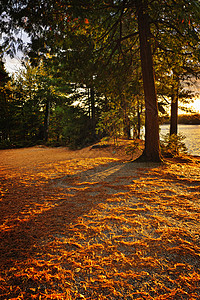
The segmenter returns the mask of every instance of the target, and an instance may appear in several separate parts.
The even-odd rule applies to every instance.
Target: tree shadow
[[[56,236],[67,236],[70,224],[76,223],[77,219],[88,212],[100,203],[104,202],[114,190],[112,189],[108,192],[108,188],[115,188],[116,183],[123,186],[125,191],[127,185],[130,184],[132,178],[137,177],[137,169],[146,164],[114,162],[112,162],[84,171],[82,171],[72,176],[65,175],[55,179],[50,179],[45,183],[35,186],[30,183],[30,186],[24,185],[16,179],[10,179],[4,182],[9,192],[4,195],[0,203],[1,209],[1,223],[3,224],[2,229],[0,247],[1,256],[0,257],[0,263],[2,267],[10,266],[16,263],[27,259],[36,253],[39,244],[45,241],[51,240]],[[147,168],[156,167],[154,165]],[[126,181],[121,179],[126,177]]]
[[[138,197],[141,207],[146,202],[150,208],[154,203],[149,202],[150,197],[142,198],[145,194],[145,189],[143,192],[143,183],[147,184],[152,181],[151,186],[155,188],[157,179],[159,181],[161,176],[164,181],[170,180],[173,184],[192,183],[184,181],[188,178],[179,177],[175,174],[162,173],[157,163],[139,163],[114,161],[71,175],[64,173],[55,178],[51,178],[34,185],[32,181],[28,186],[15,179],[10,179],[3,183],[9,188],[9,192],[5,193],[3,199],[0,203],[2,213],[1,217],[7,225],[3,228],[0,240],[0,264],[3,276],[8,280],[6,290],[11,286],[16,289],[16,295],[12,291],[12,297],[7,298],[17,298],[19,294],[17,287],[18,285],[28,298],[28,293],[33,294],[38,292],[45,293],[45,289],[53,290],[55,283],[54,279],[48,284],[48,280],[45,278],[42,285],[37,276],[29,275],[30,268],[36,269],[33,272],[46,272],[54,277],[54,273],[58,272],[56,266],[61,263],[59,260],[59,255],[63,260],[62,265],[68,277],[74,266],[68,258],[71,254],[73,259],[76,255],[76,263],[79,262],[79,256],[82,250],[85,253],[81,247],[81,237],[77,234],[81,233],[85,234],[84,226],[87,222],[83,224],[81,222],[85,215],[93,218],[93,212],[99,204],[97,211],[101,210],[101,205],[108,201],[108,206],[110,197],[114,198],[116,192],[118,199],[117,205],[123,199],[131,184],[141,185],[138,191]],[[161,239],[155,247],[153,238],[149,243],[153,255],[157,255],[158,246],[166,255]],[[153,227],[163,215],[163,210],[161,216],[157,215],[145,221],[148,227],[150,220]],[[136,209],[134,214],[147,215],[149,216],[149,210],[144,210]],[[165,190],[160,196],[160,204],[162,204],[162,200],[167,200]],[[137,188],[134,186],[130,195],[132,200],[137,192]],[[88,227],[88,239],[91,240],[93,227]],[[131,215],[136,206],[133,199],[133,205]],[[148,188],[148,197],[152,191]],[[98,230],[93,233],[98,236]],[[63,253],[67,256],[63,258],[61,257]],[[66,286],[63,282],[63,291]],[[122,240],[119,245],[124,245]],[[127,249],[123,248],[126,255]],[[118,193],[121,192],[121,200]],[[169,215],[170,211],[165,211]],[[155,197],[154,202],[158,201]],[[79,278],[79,272],[76,277]]]
[[[142,171],[144,173],[157,169],[160,164],[156,163],[141,162],[141,163],[115,161],[98,166],[85,171],[81,171],[71,176],[66,174],[57,178],[50,179],[38,185],[30,184],[30,186],[24,185],[16,179],[9,179],[3,183],[10,191],[4,195],[0,203],[1,211],[1,223],[5,222],[5,226],[2,226],[2,231],[0,239],[0,263],[2,267],[11,266],[19,262],[27,259],[36,254],[40,245],[44,246],[46,242],[51,241],[56,237],[61,236],[69,236],[68,228],[71,224],[75,224],[79,218],[93,209],[99,204],[105,202],[107,198],[119,192],[119,188],[121,185],[121,193],[126,192],[133,179],[138,178],[138,172]],[[176,181],[178,180],[175,176],[172,180]]]

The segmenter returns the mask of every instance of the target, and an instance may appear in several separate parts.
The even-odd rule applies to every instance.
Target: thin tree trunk
[[[178,131],[178,102],[179,84],[179,78],[175,74],[173,75],[175,82],[174,92],[173,95],[171,97],[171,110],[170,127],[170,135],[174,135],[173,134],[177,135]]]
[[[45,110],[44,126],[44,139],[46,143],[48,140],[49,131],[49,127],[50,111],[50,102],[51,101],[47,100]]]
[[[123,134],[126,139],[130,139],[131,135],[130,130],[130,121],[127,110],[127,104],[125,100],[123,100]]]
[[[3,141],[7,141],[9,139],[10,133],[10,124],[9,120],[8,105],[6,98],[5,93],[3,93],[3,112],[4,118],[2,134],[2,139]]]
[[[171,98],[171,110],[170,127],[170,135],[174,135],[173,134],[177,135],[178,131],[178,103],[178,99],[177,95],[173,95]]]
[[[140,139],[141,122],[141,118],[142,106],[140,110],[139,97],[137,100],[137,139]]]
[[[126,139],[130,139],[131,135],[130,121],[128,116],[127,115],[126,113],[124,117],[124,123],[123,121],[124,125],[123,132],[124,132],[124,136]]]
[[[94,138],[96,135],[95,129],[96,127],[96,121],[95,106],[95,96],[94,89],[92,86],[90,89],[90,96],[91,110],[91,114],[92,128],[92,132]]]
[[[89,120],[91,117],[91,107],[90,94],[90,89],[89,87],[87,91],[88,103],[89,107],[88,110],[89,116]]]
[[[140,52],[142,71],[143,83],[145,98],[145,148],[142,155],[138,160],[157,162],[161,162],[161,158],[159,142],[159,131],[158,114],[158,110],[157,97],[155,88],[154,75],[153,62],[150,41],[150,30],[149,19],[147,14],[144,10],[144,5],[143,1],[136,1],[137,6],[138,20],[138,25],[140,44]]]

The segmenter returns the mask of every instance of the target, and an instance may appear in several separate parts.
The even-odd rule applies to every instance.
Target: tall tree
[[[160,155],[159,136],[158,110],[157,97],[155,87],[154,72],[153,65],[153,61],[150,41],[151,35],[149,19],[149,16],[147,12],[147,3],[142,1],[136,1],[136,5],[138,21],[138,25],[140,44],[140,51],[142,70],[143,82],[145,98],[145,148],[141,158],[139,159],[150,161],[161,161]]]
[[[8,82],[9,78],[4,66],[3,62],[0,59],[0,142],[4,142],[8,141],[9,137],[10,129],[10,116],[8,106],[8,99],[9,97],[8,92],[6,88],[6,83]]]
[[[164,99],[168,99],[169,100],[164,102],[166,103],[171,101],[170,122],[170,135],[177,134],[178,128],[177,129],[178,115],[178,108],[182,108],[179,105],[190,102],[194,96],[194,95],[188,86],[192,84],[192,81],[200,75],[200,63],[199,63],[196,55],[196,51],[192,51],[190,46],[182,47],[182,44],[177,41],[175,46],[173,46],[173,40],[171,40],[171,49],[166,56],[164,55],[167,50],[159,49],[155,56],[155,61],[156,73],[158,74],[156,83],[157,87],[158,94]],[[184,88],[187,87],[187,90]]]
[[[188,1],[186,0],[179,1],[151,0],[118,0],[112,1],[108,0],[101,2],[95,0],[91,0],[84,3],[80,0],[72,1],[50,1],[46,2],[42,1],[22,1],[23,5],[12,5],[19,1],[8,1],[9,12],[15,26],[23,26],[31,35],[33,40],[39,41],[43,40],[43,50],[48,51],[50,47],[49,43],[53,36],[55,37],[54,41],[55,47],[59,48],[61,39],[66,38],[69,31],[75,34],[82,26],[86,17],[91,27],[91,34],[93,39],[97,45],[99,52],[108,53],[107,57],[111,59],[115,52],[120,52],[126,55],[122,46],[127,40],[132,41],[132,45],[138,43],[137,38],[139,33],[141,63],[142,69],[145,98],[146,129],[145,134],[145,148],[141,159],[149,161],[160,161],[159,137],[158,122],[158,109],[154,78],[154,70],[152,56],[152,48],[157,47],[169,50],[171,45],[165,40],[168,33],[171,39],[181,39],[182,45],[190,44],[194,49],[197,45],[199,37],[199,29],[198,24],[200,12],[200,6],[197,0]],[[63,28],[67,29],[63,35]]]

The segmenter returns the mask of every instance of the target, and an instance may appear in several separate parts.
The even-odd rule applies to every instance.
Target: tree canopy
[[[122,120],[123,131],[129,136],[131,120],[136,119],[140,116],[138,102],[143,103],[141,94],[144,94],[145,112],[145,148],[140,160],[151,161],[161,161],[159,141],[159,100],[158,95],[162,94],[165,98],[171,96],[173,104],[177,82],[173,78],[184,79],[188,75],[199,76],[199,60],[200,56],[199,41],[199,35],[200,5],[198,1],[191,1],[185,0],[179,1],[117,0],[113,1],[109,0],[101,1],[94,0],[86,1],[79,0],[67,1],[62,0],[56,1],[29,0],[23,1],[7,0],[9,1],[1,1],[1,9],[0,13],[2,22],[0,28],[4,42],[2,46],[10,55],[14,54],[16,45],[27,53],[34,65],[40,64],[41,60],[53,66],[54,71],[51,76],[59,73],[63,79],[62,84],[68,86],[75,84],[78,96],[82,98],[85,104],[81,109],[88,115],[91,123],[92,136],[95,137],[95,129],[98,125],[98,119],[108,115],[109,111],[114,111]],[[23,42],[17,34],[22,28],[29,34],[31,42],[28,48],[23,50]],[[80,88],[88,91],[88,95],[81,95]],[[160,86],[164,78],[169,83]],[[43,94],[43,99],[49,99],[49,94]],[[47,112],[50,101],[45,100]],[[43,84],[43,90],[48,91],[48,87]],[[167,85],[172,87],[170,92]],[[53,88],[57,86],[56,81]]]

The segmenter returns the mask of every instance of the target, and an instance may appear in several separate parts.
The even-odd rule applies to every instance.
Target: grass
[[[57,160],[54,153],[54,160],[37,162],[33,165],[24,167],[2,164],[1,175],[1,215],[0,264],[1,268],[0,279],[0,299],[101,299],[154,299],[158,300],[171,299],[200,299],[200,293],[200,263],[199,215],[200,209],[200,159],[191,157],[185,162],[173,159],[165,165],[147,164],[136,164],[128,161],[126,157],[113,155],[113,150],[106,149],[92,149],[85,158],[80,151],[75,158],[69,158],[70,153],[66,152],[66,159]],[[36,155],[44,155],[48,149],[43,149]],[[20,150],[13,150],[17,157]]]

